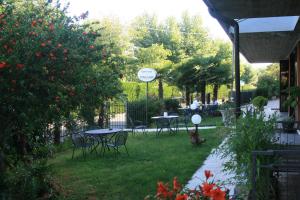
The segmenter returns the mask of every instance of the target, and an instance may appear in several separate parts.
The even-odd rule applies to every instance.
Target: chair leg
[[[128,156],[129,156],[129,155],[126,145],[124,145],[125,147],[126,152]]]
[[[72,156],[72,160],[74,158],[74,154],[75,148],[73,148]]]

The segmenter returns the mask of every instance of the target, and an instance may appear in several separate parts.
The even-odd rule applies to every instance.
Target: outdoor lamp
[[[190,107],[192,110],[196,110],[198,106],[194,103],[190,105]]]
[[[198,126],[201,122],[202,119],[200,115],[198,114],[194,114],[191,119],[192,123],[196,126],[196,134],[198,134]]]

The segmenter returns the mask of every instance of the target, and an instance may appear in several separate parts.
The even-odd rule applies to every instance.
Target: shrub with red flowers
[[[46,159],[49,153],[46,135],[51,125],[59,122],[71,114],[83,108],[93,114],[104,99],[110,98],[119,91],[119,73],[106,66],[100,65],[102,48],[95,41],[100,35],[100,30],[94,30],[87,24],[77,22],[86,17],[86,13],[78,17],[68,17],[65,13],[67,8],[61,8],[59,3],[55,4],[45,0],[0,0],[0,7],[0,131],[0,194],[4,194],[4,199],[35,199],[42,196],[50,196],[51,186],[47,178]]]
[[[167,200],[228,200],[229,198],[229,191],[225,188],[222,187],[213,181],[210,181],[210,178],[214,176],[213,175],[210,170],[205,170],[205,174],[206,180],[200,185],[198,189],[192,190],[185,188],[184,189],[178,181],[176,176],[173,180],[173,188],[170,188],[169,185],[162,182],[158,182],[157,187],[157,192],[155,196],[148,196],[144,199],[150,200],[148,199]]]

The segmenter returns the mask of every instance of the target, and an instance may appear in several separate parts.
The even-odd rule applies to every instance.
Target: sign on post
[[[144,81],[142,82],[146,82],[146,125],[148,128],[148,89],[149,91],[148,86],[148,82],[149,82],[153,81],[156,77],[157,73],[154,69],[150,68],[143,68],[138,71],[138,76],[139,80]]]
[[[143,81],[144,82],[150,82],[156,78],[157,73],[154,69],[150,68],[144,68],[138,71],[138,76],[139,80]]]

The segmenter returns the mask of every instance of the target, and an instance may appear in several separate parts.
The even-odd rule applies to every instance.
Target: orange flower
[[[167,198],[169,194],[168,187],[161,182],[158,182],[157,191],[157,196],[160,197]]]
[[[216,189],[211,191],[211,194],[212,200],[225,200],[226,192],[221,190],[218,186]]]
[[[181,184],[178,182],[177,177],[174,177],[173,182],[173,189],[175,192],[179,192],[181,189]]]
[[[7,66],[6,62],[0,62],[0,69],[5,68]]]
[[[205,170],[204,174],[205,172],[206,182],[210,177],[214,176],[213,175],[210,170]]]
[[[177,194],[176,199],[174,200],[187,200],[188,199],[188,195],[186,194]]]
[[[209,197],[211,197],[211,192],[213,188],[215,185],[216,184],[210,184],[206,182],[205,181],[201,187],[201,191],[202,190],[204,196]]]
[[[22,64],[18,64],[16,65],[18,69],[21,69],[26,65]]]

